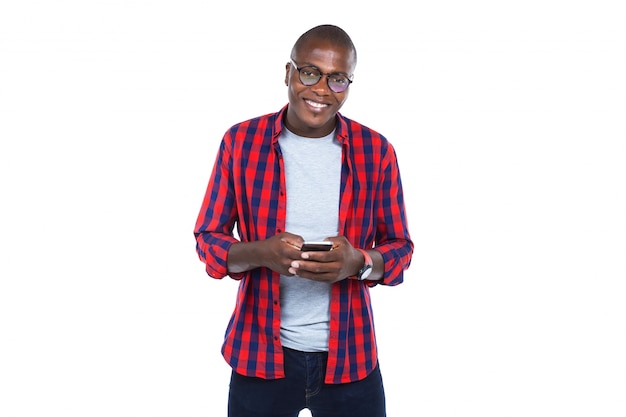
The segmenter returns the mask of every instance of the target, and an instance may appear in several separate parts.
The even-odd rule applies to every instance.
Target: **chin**
[[[334,121],[335,117],[335,113],[331,113],[326,111],[322,113],[315,113],[311,114],[311,112],[307,112],[307,117],[303,118],[303,122],[304,120],[308,126],[317,128],[321,128],[325,126]]]

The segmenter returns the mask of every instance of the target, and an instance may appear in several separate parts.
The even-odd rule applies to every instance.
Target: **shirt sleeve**
[[[229,273],[227,262],[228,251],[231,245],[238,241],[233,234],[234,227],[237,220],[237,211],[232,178],[231,137],[228,132],[224,137],[219,148],[194,230],[194,234],[196,241],[196,251],[200,259],[206,266],[206,271],[212,278],[222,278],[228,275],[235,279],[241,279],[244,274]]]
[[[381,280],[367,282],[371,286],[379,284],[394,286],[403,282],[404,271],[409,267],[412,257],[414,246],[409,233],[401,176],[395,150],[388,141],[382,159],[381,173],[377,194],[379,199],[376,212],[377,219],[376,224],[376,249],[382,254],[384,261],[384,275]]]

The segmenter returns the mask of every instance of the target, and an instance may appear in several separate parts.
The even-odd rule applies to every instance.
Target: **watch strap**
[[[357,279],[360,280],[364,280],[370,274],[373,267],[373,262],[371,257],[368,253],[368,252],[362,249],[358,248],[356,248],[357,250],[361,252],[364,257],[364,264],[357,274]]]

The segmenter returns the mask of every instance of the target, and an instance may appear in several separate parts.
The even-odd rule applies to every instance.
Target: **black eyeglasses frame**
[[[342,93],[346,91],[353,82],[353,75],[349,75],[345,73],[341,72],[325,73],[315,66],[311,65],[306,65],[302,67],[298,67],[298,66],[293,59],[290,59],[290,65],[295,68],[298,73],[298,77],[300,81],[303,85],[309,86],[313,86],[319,83],[321,79],[325,76],[327,82],[328,88],[332,91],[336,93]],[[311,68],[315,70],[320,73],[320,77],[318,81],[313,84],[308,85],[303,82],[301,77],[302,77],[301,71],[307,68]],[[348,83],[345,89],[340,91],[336,91],[332,88],[330,84],[329,77],[334,75],[340,75],[346,77]]]

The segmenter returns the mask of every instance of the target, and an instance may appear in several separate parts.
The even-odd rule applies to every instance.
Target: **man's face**
[[[323,75],[316,84],[308,86],[301,82],[298,71],[293,63],[287,63],[286,68],[286,76],[285,81],[288,87],[288,95],[289,103],[285,123],[288,129],[298,135],[306,137],[322,137],[331,133],[335,126],[335,116],[348,97],[349,87],[344,91],[337,93],[329,88],[327,75]],[[293,59],[298,68],[309,67],[315,67],[324,74],[341,74],[351,76],[356,64],[351,50],[338,46],[326,41],[312,40],[297,51]]]

